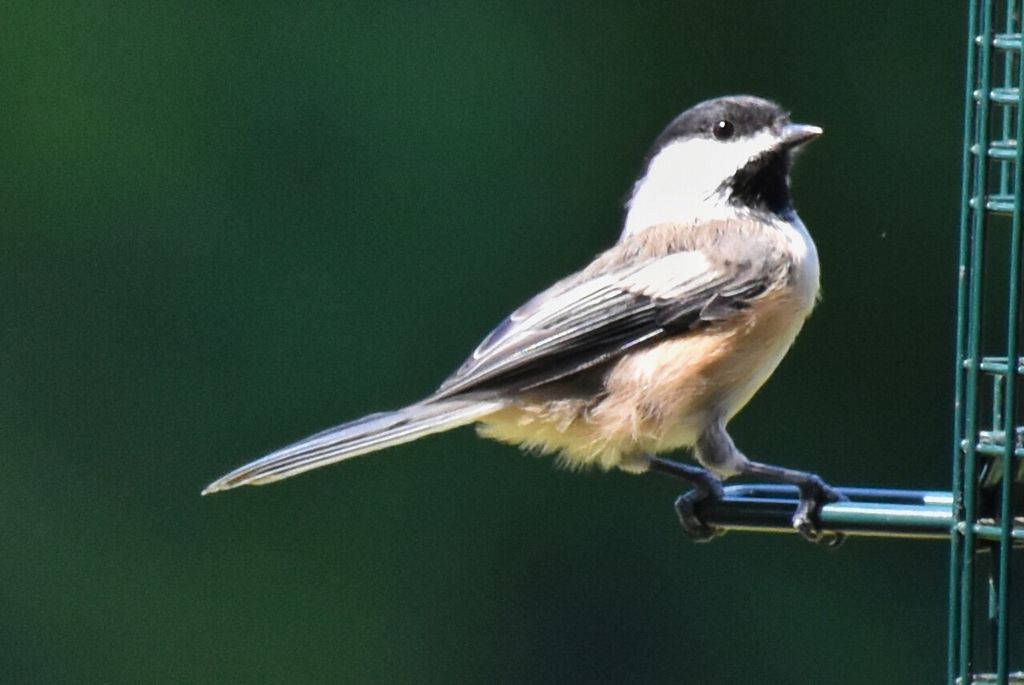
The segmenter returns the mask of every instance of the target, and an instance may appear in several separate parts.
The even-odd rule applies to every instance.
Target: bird
[[[726,424],[743,408],[781,362],[818,301],[820,272],[816,246],[792,204],[789,173],[796,154],[823,133],[821,127],[793,122],[788,112],[775,102],[750,95],[731,95],[702,101],[676,116],[653,142],[626,202],[619,240],[579,270],[531,298],[492,330],[458,369],[430,395],[401,409],[372,414],[309,436],[229,472],[206,487],[203,494],[270,482],[472,423],[480,435],[555,458],[574,469],[593,466],[639,474],[653,471],[682,479],[693,486],[675,505],[684,530],[695,540],[708,540],[723,532],[699,519],[696,504],[724,496],[723,479],[744,475],[797,486],[801,498],[791,525],[805,538],[821,542],[820,507],[844,497],[815,474],[755,461],[736,448]],[[697,465],[671,460],[665,454],[690,449]]]

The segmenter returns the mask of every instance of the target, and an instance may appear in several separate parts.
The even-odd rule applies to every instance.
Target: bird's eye
[[[734,125],[729,120],[720,120],[712,126],[712,133],[715,139],[722,141],[731,138],[734,133]]]

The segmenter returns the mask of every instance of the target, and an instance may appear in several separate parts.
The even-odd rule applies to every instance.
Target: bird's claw
[[[813,476],[799,486],[800,492],[800,501],[797,509],[792,519],[793,528],[806,540],[830,548],[836,548],[843,544],[847,536],[842,533],[822,530],[820,524],[820,511],[825,504],[847,500],[847,497],[827,484],[817,476]]]
[[[675,503],[676,512],[684,532],[693,542],[708,542],[725,533],[724,529],[706,524],[696,512],[696,505],[706,500],[722,499],[724,495],[724,489],[720,481],[709,474],[709,478],[706,483],[698,484],[692,489],[678,497]]]

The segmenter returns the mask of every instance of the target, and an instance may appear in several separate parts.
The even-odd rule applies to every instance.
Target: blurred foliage
[[[0,522],[0,670],[10,682],[567,682],[813,683],[938,682],[945,664],[946,546],[936,543],[855,540],[831,554],[794,539],[735,534],[703,547],[682,539],[671,506],[679,486],[656,477],[566,472],[461,430],[270,487],[199,498],[200,487],[229,468],[318,428],[415,399],[431,390],[508,310],[611,243],[618,233],[622,199],[651,140],[675,113],[706,97],[742,91],[774,98],[827,133],[803,155],[794,177],[796,202],[820,247],[825,298],[777,375],[733,424],[738,444],[757,458],[812,469],[838,484],[948,488],[964,13],[957,4],[800,2],[566,4],[562,3],[6,3],[0,12],[3,108],[0,142],[2,350]]]

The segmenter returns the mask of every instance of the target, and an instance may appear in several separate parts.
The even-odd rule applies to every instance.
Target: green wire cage
[[[1021,1],[972,0],[969,13],[960,234],[953,493],[955,525],[951,535],[949,681],[963,684],[979,682],[1024,683],[1024,673],[1012,670],[1011,657],[1024,641],[1011,598],[1012,580],[1021,577],[1020,561],[1012,552],[1024,542],[1024,521],[1021,517],[1024,458],[1024,419],[1020,394],[1024,361],[1021,357],[1022,302],[1022,175],[1024,171],[1024,123],[1021,18]]]
[[[848,534],[904,538],[934,538],[950,540],[948,685],[1024,683],[1024,589],[1012,585],[1024,576],[1024,443],[1024,304],[1020,301],[1024,285],[1022,191],[1024,184],[1024,73],[1021,29],[1024,0],[970,0],[968,17],[957,314],[952,488],[949,492],[840,488],[850,500],[824,506],[820,518],[821,529]],[[784,486],[740,485],[727,488],[724,500],[705,502],[697,512],[706,522],[726,529],[791,532],[790,520],[797,503],[795,489]]]

